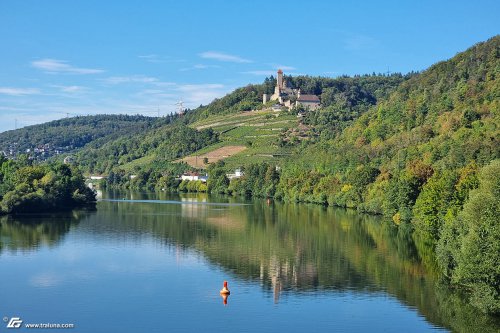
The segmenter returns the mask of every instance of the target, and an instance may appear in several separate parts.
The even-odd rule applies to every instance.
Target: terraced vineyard
[[[285,112],[277,112],[269,110],[258,110],[214,117],[193,123],[192,127],[198,129],[212,128],[220,134],[220,142],[200,150],[193,154],[181,159],[194,167],[205,167],[204,158],[208,158],[209,163],[223,159],[229,167],[237,167],[250,163],[268,161],[277,162],[290,154],[291,148],[281,142],[284,133],[292,129],[299,129],[299,124],[296,115]]]

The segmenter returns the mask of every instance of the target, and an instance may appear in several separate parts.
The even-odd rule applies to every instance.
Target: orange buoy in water
[[[229,295],[230,293],[229,289],[227,287],[227,281],[224,281],[223,287],[220,291],[220,294],[223,295]]]
[[[227,300],[229,295],[227,294],[221,294],[221,296],[223,300],[223,304],[226,305],[227,305]]]

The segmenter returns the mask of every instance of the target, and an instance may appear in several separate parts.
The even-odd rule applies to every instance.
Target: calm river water
[[[498,321],[477,313],[457,295],[450,292],[433,271],[431,252],[412,238],[410,231],[377,218],[339,209],[300,204],[268,203],[264,200],[243,201],[239,199],[201,196],[133,193],[105,193],[96,210],[17,218],[0,217],[0,319],[0,332],[7,330],[6,326],[22,320],[20,331],[52,331],[45,329],[27,329],[25,325],[34,323],[73,324],[75,328],[56,330],[74,332],[417,332],[433,331],[494,332],[499,329]],[[224,280],[228,281],[231,292],[225,303],[219,293]]]

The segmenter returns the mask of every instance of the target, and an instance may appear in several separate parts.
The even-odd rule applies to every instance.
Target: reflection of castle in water
[[[266,281],[270,281],[273,293],[274,302],[278,304],[281,292],[285,289],[297,289],[301,285],[305,285],[314,286],[317,281],[318,273],[317,269],[313,264],[309,263],[302,265],[298,265],[287,260],[284,262],[280,261],[277,255],[271,255],[267,264],[267,266],[265,261],[261,261],[260,268],[260,274],[259,278],[263,286]],[[268,271],[266,275],[266,267]]]

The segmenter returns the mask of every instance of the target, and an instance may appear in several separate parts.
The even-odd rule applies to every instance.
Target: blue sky
[[[195,108],[248,83],[260,83],[279,68],[292,75],[305,74],[335,77],[344,74],[350,75],[389,71],[405,73],[412,70],[422,70],[500,32],[500,1],[315,1],[187,1],[29,1],[1,0],[0,5],[0,132],[18,127],[74,115],[105,113],[118,113],[154,115],[175,112],[177,101],[183,100],[186,107]]]

